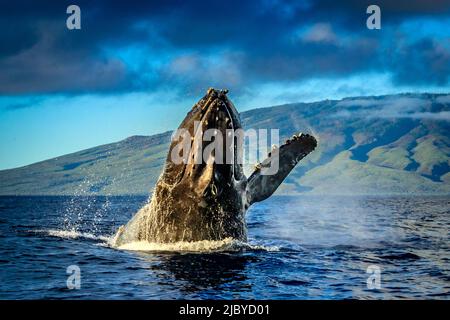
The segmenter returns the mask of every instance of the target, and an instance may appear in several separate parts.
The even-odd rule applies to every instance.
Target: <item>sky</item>
[[[16,1],[1,3],[0,18],[0,170],[17,167],[102,144],[118,141],[132,135],[148,135],[176,128],[192,105],[199,100],[209,87],[228,88],[230,97],[240,111],[286,103],[410,92],[450,93],[450,0],[418,1],[313,0],[181,1],[166,0],[162,1]],[[367,7],[375,3],[381,8],[381,30],[370,30],[366,27]],[[69,30],[66,26],[67,6],[77,4],[81,10],[81,30]]]

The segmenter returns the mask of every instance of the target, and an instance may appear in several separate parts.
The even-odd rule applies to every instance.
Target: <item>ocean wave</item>
[[[163,252],[227,252],[250,251],[278,251],[281,249],[276,246],[269,246],[258,244],[254,244],[237,240],[230,237],[225,239],[216,241],[206,240],[190,242],[183,241],[172,243],[159,243],[143,241],[132,242],[119,246],[114,245],[114,238],[111,236],[97,235],[87,232],[81,232],[73,230],[43,229],[41,230],[33,230],[33,232],[47,235],[52,237],[56,237],[66,239],[84,239],[98,241],[103,246],[107,246],[115,249],[129,251]]]
[[[153,243],[145,241],[133,242],[116,247],[120,250],[137,251],[156,251],[165,252],[169,251],[180,252],[224,252],[231,251],[233,252],[246,250],[255,251],[278,251],[279,247],[271,247],[260,245],[255,245],[230,238],[226,238],[226,239],[214,241],[206,240],[191,242],[184,242],[184,241],[172,243]]]
[[[48,229],[45,229],[41,230],[35,230],[34,232],[38,233],[42,233],[53,237],[57,237],[67,239],[85,239],[101,241],[109,243],[111,239],[110,237],[106,236],[99,235],[95,235],[91,233],[85,232],[81,232],[73,230],[68,230]]]

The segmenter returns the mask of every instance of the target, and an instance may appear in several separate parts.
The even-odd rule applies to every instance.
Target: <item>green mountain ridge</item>
[[[318,140],[318,148],[297,166],[278,189],[277,194],[296,194],[301,193],[326,194],[450,194],[450,94],[400,94],[386,96],[346,98],[341,100],[329,100],[311,103],[296,103],[250,110],[240,114],[245,129],[279,129],[282,142],[296,132],[314,133]],[[171,131],[151,136],[133,136],[121,141],[92,148],[14,169],[0,171],[0,195],[120,195],[149,194],[160,174],[166,158],[171,135]]]

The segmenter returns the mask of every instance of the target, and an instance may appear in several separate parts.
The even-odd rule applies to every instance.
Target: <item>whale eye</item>
[[[212,183],[204,190],[203,195],[206,198],[214,198],[220,196],[221,192],[222,194],[222,189],[216,185],[217,184]]]
[[[212,184],[211,187],[211,193],[213,196],[217,196],[218,192],[217,187],[215,184]]]

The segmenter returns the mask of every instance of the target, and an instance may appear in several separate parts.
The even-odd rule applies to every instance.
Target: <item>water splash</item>
[[[167,184],[161,174],[150,199],[133,217],[126,225],[120,227],[115,237],[115,242],[118,247],[127,243],[136,242],[144,240],[150,243],[170,243],[188,241],[197,241],[205,239],[223,239],[228,236],[232,236],[237,239],[245,239],[247,232],[246,225],[242,209],[234,215],[230,214],[220,203],[213,203],[209,209],[208,215],[200,215],[196,203],[192,202],[193,197],[187,196],[186,200],[180,199],[173,190],[176,186]],[[237,231],[233,234],[230,234],[230,229]],[[243,200],[240,206],[244,207]]]
[[[88,232],[81,232],[70,230],[47,229],[42,229],[38,230],[34,230],[33,232],[40,234],[44,234],[52,237],[56,237],[66,239],[84,239],[100,241],[106,243],[110,243],[111,239],[111,237],[107,236],[96,235]]]
[[[115,176],[108,165],[106,168],[110,170],[105,176],[104,172],[100,175],[90,166],[82,168],[83,179],[74,191],[73,196],[71,196],[64,207],[63,213],[61,214],[62,220],[60,224],[62,229],[66,231],[77,232],[85,231],[97,235],[101,234],[102,225],[107,213],[110,211],[112,191],[116,181],[124,178],[126,170],[129,166],[129,161],[125,168],[121,168],[119,176]],[[97,196],[101,190],[105,196],[106,201],[100,201]],[[105,194],[105,186],[108,191]],[[107,156],[112,152],[108,151]]]
[[[122,245],[116,248],[121,250],[136,251],[150,251],[183,252],[225,252],[254,251],[279,251],[279,248],[274,246],[272,247],[260,245],[255,245],[230,238],[226,238],[226,239],[214,241],[206,240],[190,242],[183,241],[172,243],[159,243],[143,241],[133,242]]]
[[[92,189],[92,188],[97,182],[88,175],[80,184],[75,191],[73,196],[69,199],[64,208],[62,225],[62,229],[67,231],[78,232],[87,229],[90,233],[98,234],[104,216],[108,210],[110,203],[108,196],[106,196],[106,201],[100,204],[98,199]]]
[[[130,251],[153,252],[197,252],[201,253],[216,252],[266,251],[278,251],[281,249],[276,246],[269,246],[258,244],[253,244],[229,238],[223,240],[213,241],[206,240],[200,241],[188,242],[184,241],[172,243],[161,243],[142,241],[133,242],[119,246],[115,246],[113,237],[105,235],[97,235],[87,232],[81,232],[70,230],[46,229],[42,229],[38,230],[33,230],[34,233],[43,234],[51,237],[55,237],[65,239],[69,239],[90,240],[99,242],[101,245],[120,250]]]

